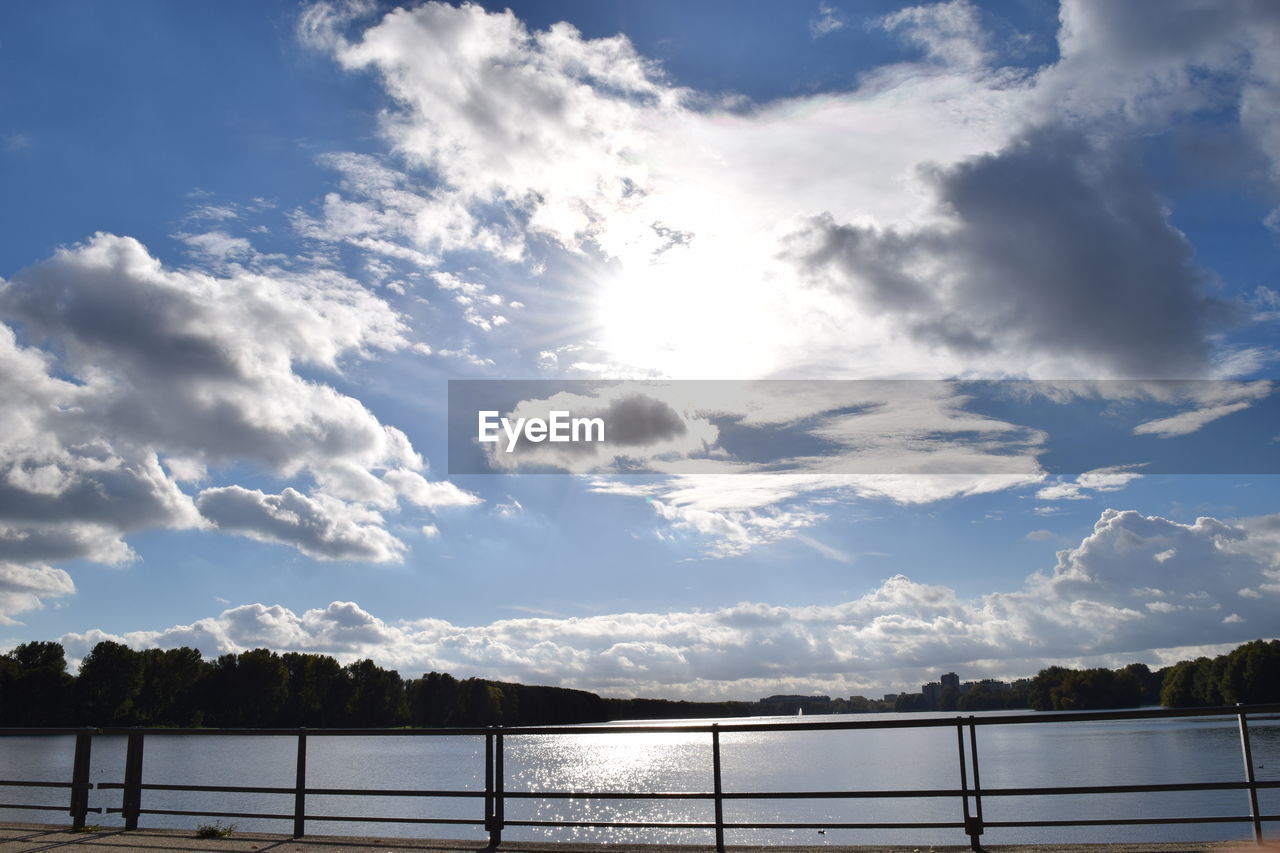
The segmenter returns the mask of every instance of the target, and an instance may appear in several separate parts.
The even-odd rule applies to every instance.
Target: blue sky
[[[59,638],[76,659],[104,637],[142,647],[192,645],[211,655],[262,646],[371,658],[410,677],[433,670],[634,695],[748,699],[782,691],[877,695],[957,670],[964,678],[1025,676],[1048,664],[1164,663],[1280,632],[1280,510],[1274,474],[1280,446],[1273,391],[1280,312],[1280,16],[1270,4],[1023,2],[951,3],[538,3],[457,7],[435,3],[11,4],[0,10],[0,170],[9,211],[0,264],[0,645]],[[618,458],[543,476],[449,472],[448,380],[663,381],[675,432],[628,451],[649,473],[622,474]],[[868,395],[798,380],[940,380],[924,409],[906,405],[893,382]],[[733,382],[786,379],[767,406],[747,407]],[[976,395],[974,380],[1033,380],[1019,400]],[[580,405],[616,404],[602,383]],[[787,460],[785,473],[762,471],[761,456]]]

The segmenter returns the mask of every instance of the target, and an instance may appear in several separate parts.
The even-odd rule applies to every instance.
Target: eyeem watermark
[[[871,488],[868,475],[976,477],[974,489],[986,490],[1010,483],[1036,487],[1045,495],[1075,496],[1083,489],[1113,491],[1134,478],[1162,474],[1280,474],[1280,382],[1268,380],[1116,380],[1047,382],[1024,380],[776,380],[755,381],[595,380],[450,380],[449,385],[449,474],[697,475],[729,474],[817,476],[839,486],[843,477],[856,488]],[[1090,475],[1079,482],[1047,479],[1076,474]]]
[[[477,440],[482,443],[499,443],[501,438],[499,428],[508,440],[504,452],[513,453],[522,437],[527,442],[539,443],[545,440],[554,443],[603,442],[605,438],[605,424],[603,418],[572,417],[570,411],[552,410],[547,419],[536,417],[519,417],[514,420],[501,416],[498,410],[486,410],[478,412],[478,425]]]

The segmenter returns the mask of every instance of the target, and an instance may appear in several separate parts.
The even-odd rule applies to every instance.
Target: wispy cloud
[[[839,10],[825,3],[819,3],[817,15],[809,21],[809,27],[812,38],[817,39],[845,28],[847,23],[843,15]]]

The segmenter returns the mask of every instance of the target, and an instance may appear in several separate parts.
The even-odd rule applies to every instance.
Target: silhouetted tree
[[[409,691],[412,724],[421,727],[441,727],[460,724],[460,690],[458,680],[449,674],[434,671],[412,682]]]
[[[4,724],[12,726],[59,726],[69,724],[71,720],[74,679],[67,673],[64,648],[57,642],[30,642],[18,646],[5,656],[13,664],[3,706]]]
[[[406,689],[398,672],[380,669],[371,660],[367,659],[350,665],[345,668],[352,685],[351,701],[349,715],[350,725],[361,727],[388,727],[402,725],[408,722],[409,716]]]
[[[284,725],[315,727],[330,727],[347,724],[351,702],[352,687],[349,675],[336,660],[329,656],[314,654],[286,653],[281,657],[288,673],[289,694],[284,713]]]
[[[104,726],[129,725],[135,722],[135,701],[142,687],[144,662],[143,655],[118,642],[101,640],[82,660],[75,683],[76,721],[82,724]]]
[[[197,704],[199,685],[208,668],[197,649],[187,647],[166,650],[149,649],[142,652],[142,683],[134,702],[136,722],[140,725],[163,726],[197,726],[203,721],[203,710]]]

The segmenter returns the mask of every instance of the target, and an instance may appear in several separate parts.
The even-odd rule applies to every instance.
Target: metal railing
[[[470,825],[485,829],[491,849],[500,845],[506,827],[565,827],[695,829],[712,830],[718,852],[725,849],[725,831],[768,829],[961,829],[975,851],[988,828],[1070,827],[1232,823],[1251,823],[1254,842],[1263,843],[1263,822],[1280,821],[1280,815],[1260,812],[1258,790],[1280,788],[1280,781],[1259,781],[1255,778],[1248,716],[1280,714],[1280,704],[1235,707],[1085,712],[916,719],[894,718],[814,721],[689,724],[407,729],[0,729],[0,735],[75,735],[76,745],[70,782],[0,780],[0,786],[70,789],[69,807],[0,803],[0,809],[69,810],[74,828],[84,827],[87,813],[104,811],[88,805],[90,755],[94,736],[127,736],[124,781],[97,783],[97,790],[121,790],[121,806],[104,812],[122,815],[126,829],[137,829],[141,815],[165,815],[292,820],[294,837],[304,836],[308,821]],[[977,732],[983,726],[1154,719],[1178,717],[1235,717],[1239,733],[1244,770],[1242,782],[1187,781],[1138,784],[992,788],[981,785]],[[725,791],[721,771],[722,733],[935,728],[955,728],[959,787],[926,789],[771,791]],[[707,734],[710,738],[712,785],[711,791],[585,791],[506,790],[504,764],[506,739],[547,735],[658,734],[662,733]],[[431,790],[309,787],[307,783],[307,739],[336,736],[421,737],[483,737],[484,789]],[[297,740],[294,786],[243,786],[145,783],[143,748],[147,737],[216,737],[221,736],[291,737]],[[1247,791],[1249,814],[1224,816],[1132,817],[1043,820],[986,820],[983,809],[983,798],[1204,791]],[[729,822],[724,817],[725,801],[805,799],[842,800],[846,799],[937,798],[958,800],[957,820],[894,822]],[[508,820],[504,814],[507,800],[711,800],[713,821]],[[409,817],[319,814],[307,811],[308,796],[468,798],[482,800],[482,813],[473,818]],[[276,813],[145,808],[142,793],[150,791],[293,795],[292,812]]]
[[[65,807],[57,805],[0,803],[0,810],[20,810],[67,811],[72,817],[74,829],[84,828],[87,813],[102,813],[102,808],[90,808],[88,804],[89,792],[93,787],[89,779],[92,739],[98,730],[91,728],[11,728],[0,730],[0,735],[55,736],[75,736],[75,748],[70,781],[0,780],[0,787],[19,788],[70,789],[70,803]]]

